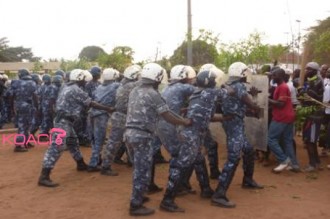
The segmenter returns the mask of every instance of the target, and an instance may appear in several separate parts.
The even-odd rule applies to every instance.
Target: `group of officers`
[[[216,87],[216,82],[218,69],[213,65],[209,64],[202,66],[198,74],[190,66],[176,65],[171,70],[168,84],[159,94],[159,87],[166,73],[165,69],[156,63],[149,63],[143,66],[133,65],[125,69],[122,80],[118,81],[120,75],[117,70],[110,68],[102,70],[97,66],[89,70],[73,69],[68,76],[57,71],[61,83],[51,85],[51,77],[42,76],[44,83],[38,89],[28,70],[22,68],[19,72],[20,79],[11,83],[9,103],[14,105],[19,134],[15,142],[22,143],[15,146],[15,152],[25,152],[29,146],[26,142],[31,130],[27,126],[35,109],[35,114],[42,114],[41,124],[49,122],[49,126],[41,125],[40,133],[45,134],[52,130],[51,139],[45,139],[51,142],[44,156],[41,173],[38,182],[39,186],[54,187],[59,185],[50,179],[51,172],[64,150],[68,150],[77,164],[77,171],[99,172],[103,175],[112,176],[119,175],[111,167],[117,152],[124,142],[133,166],[133,180],[129,211],[130,215],[146,215],[153,214],[154,210],[143,205],[150,199],[145,195],[151,191],[157,192],[162,190],[154,183],[155,163],[153,159],[158,140],[170,154],[169,178],[165,193],[160,205],[161,209],[171,212],[184,212],[175,202],[175,198],[180,192],[191,191],[189,179],[194,169],[200,186],[202,198],[210,198],[212,205],[231,208],[236,205],[228,199],[226,193],[231,183],[242,154],[244,175],[241,188],[254,189],[264,188],[253,180],[255,153],[252,145],[248,142],[244,128],[244,118],[248,108],[249,114],[258,115],[261,109],[252,100],[250,95],[257,95],[258,90],[252,87],[248,92],[245,84],[247,75],[252,72],[243,62],[235,62],[228,69],[229,80],[220,87]],[[221,122],[227,137],[227,159],[220,174],[216,161],[215,177],[220,181],[215,191],[210,187],[208,171],[202,149],[212,138],[209,128],[210,122]],[[84,126],[82,117],[88,108],[88,125],[92,138],[92,154],[88,166],[85,162],[79,148],[79,134]],[[111,124],[111,131],[107,140],[107,144],[103,147],[106,137],[108,120]],[[99,82],[101,73],[103,83]],[[67,82],[63,84],[64,78],[68,78]]]

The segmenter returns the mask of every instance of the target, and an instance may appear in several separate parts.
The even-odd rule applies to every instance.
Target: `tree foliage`
[[[122,73],[125,69],[127,67],[133,63],[133,58],[134,52],[130,47],[124,46],[119,46],[114,48],[111,54],[103,54],[98,57],[97,61],[100,66],[104,68],[111,67],[116,69]]]
[[[255,65],[255,68],[257,68],[261,65],[270,61],[270,55],[269,57],[270,49],[269,45],[262,43],[262,34],[257,32],[253,32],[255,33],[250,34],[247,39],[242,40],[236,43],[226,44],[221,44],[220,49],[219,55],[216,60],[216,65],[223,69],[227,69],[233,62],[241,61],[249,65]]]
[[[41,62],[38,60],[34,62],[34,65],[32,70],[33,72],[37,72],[43,70],[43,66]]]
[[[79,54],[79,59],[83,59],[82,58],[88,61],[95,62],[99,56],[105,54],[104,50],[101,48],[97,46],[86,46],[88,47],[84,47]]]
[[[279,60],[286,54],[288,53],[290,48],[288,46],[284,46],[281,44],[277,44],[279,45],[270,45],[269,48],[269,57],[272,61]]]
[[[330,62],[330,46],[329,42],[330,38],[330,17],[329,17],[324,20],[320,21],[319,21],[318,25],[310,28],[308,33],[306,37],[306,41],[304,42],[304,46],[305,50],[304,53],[304,58],[307,62],[312,60],[317,62],[321,64]]]
[[[218,54],[215,46],[211,45],[204,41],[199,39],[192,41],[193,53],[193,65],[196,66],[200,66],[206,63],[214,63],[215,60]],[[185,40],[174,52],[174,54],[170,57],[170,61],[173,66],[178,64],[182,64],[187,63],[187,43]]]
[[[192,42],[193,52],[192,56],[193,60],[193,66],[200,66],[206,63],[214,63],[216,58],[218,55],[217,48],[216,50],[216,45],[218,42],[218,36],[214,36],[212,32],[201,29],[199,32],[199,36],[194,40]],[[172,56],[169,58],[169,62],[170,62],[172,66],[179,64],[183,64],[187,63],[187,42],[186,40],[182,42],[182,43],[174,52]]]
[[[318,59],[320,63],[329,63],[330,57],[330,28],[329,26],[329,30],[325,32],[322,33],[316,40],[314,44],[314,52],[315,58],[317,61]]]
[[[39,61],[40,59],[40,57],[34,57],[33,52],[32,54],[31,48],[25,48],[21,46],[17,47],[10,47],[8,44],[9,42],[7,38],[5,37],[1,38],[0,39],[0,61],[3,62],[20,62],[24,60],[33,61]]]
[[[66,72],[70,71],[74,69],[90,69],[92,67],[92,63],[85,59],[86,58],[80,58],[82,59],[74,60],[66,60],[62,59],[61,62],[60,68],[64,71]]]

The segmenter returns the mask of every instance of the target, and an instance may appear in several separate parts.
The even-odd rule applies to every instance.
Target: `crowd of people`
[[[163,145],[170,157],[168,182],[159,208],[171,212],[185,212],[175,202],[175,196],[194,192],[189,181],[194,170],[200,186],[200,196],[211,200],[212,205],[228,208],[236,207],[226,194],[241,158],[243,159],[243,170],[242,189],[263,189],[253,178],[256,152],[245,134],[244,117],[249,116],[258,118],[261,108],[251,99],[259,93],[257,87],[246,87],[246,77],[253,72],[243,62],[235,62],[228,68],[228,80],[220,86],[216,86],[218,68],[211,64],[202,65],[197,74],[192,67],[184,65],[175,65],[169,73],[169,83],[161,90],[159,86],[167,73],[163,67],[155,63],[149,63],[143,66],[131,65],[122,73],[112,68],[102,69],[96,65],[89,70],[76,69],[66,73],[61,70],[56,71],[55,75],[31,73],[26,69],[19,69],[18,79],[9,80],[7,75],[0,74],[1,109],[0,128],[11,121],[18,129],[15,141],[14,152],[27,152],[34,146],[31,142],[31,136],[41,142],[49,141],[50,145],[44,155],[38,186],[55,187],[59,185],[51,180],[50,174],[64,150],[68,150],[76,163],[77,171],[98,172],[106,177],[119,175],[112,167],[114,162],[122,161],[121,157],[126,151],[128,162],[132,164],[133,170],[132,192],[129,209],[130,215],[153,215],[154,210],[143,205],[149,200],[148,194],[163,191],[155,183],[155,165]],[[269,106],[268,151],[262,152],[264,161],[268,161],[270,151],[275,157],[279,164],[272,170],[276,173],[286,170],[297,172],[304,171],[316,171],[322,168],[317,147],[323,147],[321,155],[327,154],[330,144],[330,70],[326,64],[321,67],[314,61],[306,64],[304,86],[299,86],[299,69],[292,71],[277,66],[269,67],[266,73],[269,77]],[[218,145],[211,133],[209,126],[211,122],[221,124],[226,134],[227,157],[221,172],[218,163]],[[294,137],[296,128],[301,130],[310,164],[302,170],[297,158]],[[91,156],[87,165],[79,148],[83,144],[91,144]],[[218,185],[214,191],[210,185],[209,179],[218,179]],[[208,164],[202,151],[204,146],[207,150]],[[302,115],[303,120],[297,120],[297,114]],[[112,130],[107,135],[109,124]],[[300,129],[298,123],[303,123]]]

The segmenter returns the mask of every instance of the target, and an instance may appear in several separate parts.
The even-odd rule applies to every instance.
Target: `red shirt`
[[[278,107],[274,105],[273,104],[272,113],[272,120],[283,123],[291,123],[295,121],[295,112],[294,112],[291,100],[291,94],[289,88],[286,83],[283,82],[277,86],[274,92],[273,97],[274,100],[284,101],[285,103],[283,107]]]

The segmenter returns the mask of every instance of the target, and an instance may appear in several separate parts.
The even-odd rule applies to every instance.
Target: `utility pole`
[[[298,55],[297,60],[297,65],[299,69],[300,61],[300,41],[301,37],[300,28],[300,24],[301,20],[296,20],[296,21],[298,24],[298,30],[297,45],[297,51]]]
[[[294,62],[295,64],[295,52],[294,45],[295,43],[294,34],[292,34],[292,40],[291,44],[292,48],[292,71],[296,70],[295,69]]]
[[[288,61],[290,49],[289,38],[289,32],[283,32],[286,34],[287,42],[286,58],[286,68],[288,68]]]
[[[191,16],[192,18],[191,11],[191,0],[187,0],[187,9],[188,7],[187,14],[188,25],[187,34],[187,65],[188,65],[192,66],[193,62],[192,55],[192,49],[193,51],[192,44],[192,21]]]

